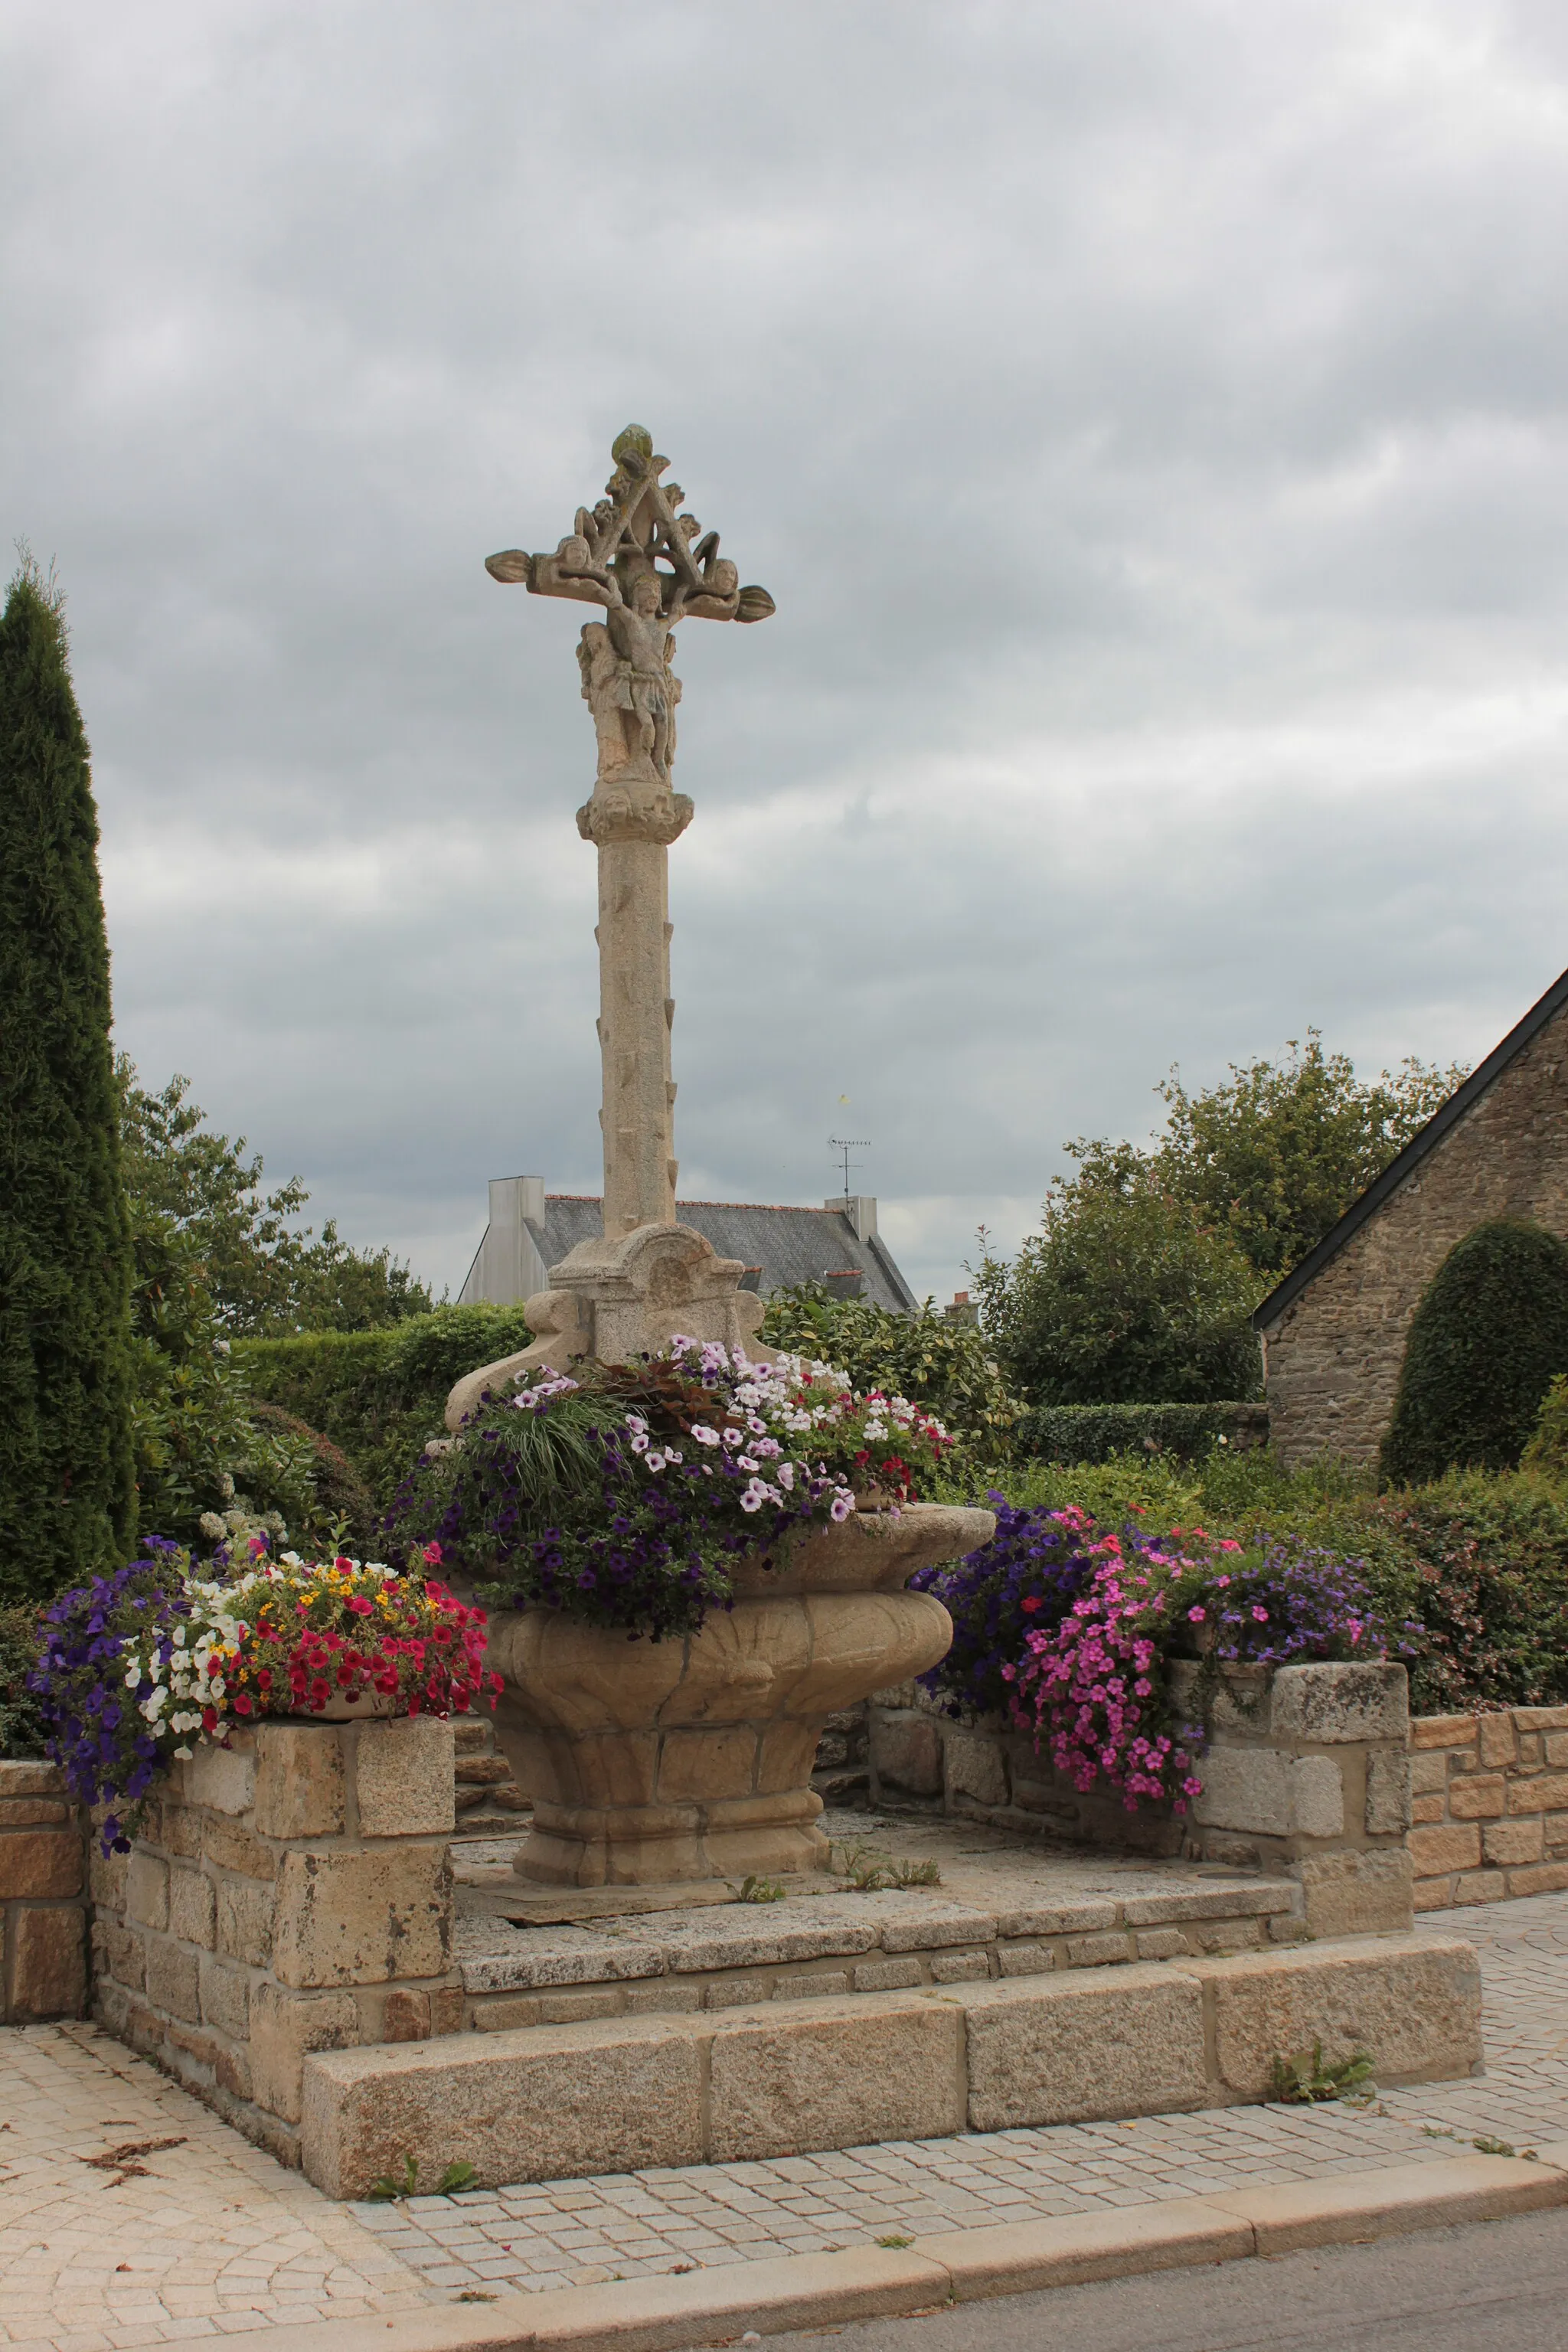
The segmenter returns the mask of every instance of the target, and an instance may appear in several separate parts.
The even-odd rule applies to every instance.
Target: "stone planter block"
[[[272,1969],[280,1983],[292,1989],[379,1983],[403,1976],[424,1977],[444,1973],[449,1959],[451,1873],[444,1844],[388,1844],[355,1852],[325,1847],[287,1850],[278,1879],[272,1928]]]

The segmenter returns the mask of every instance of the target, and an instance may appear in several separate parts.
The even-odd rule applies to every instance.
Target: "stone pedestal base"
[[[581,1357],[622,1363],[641,1353],[661,1353],[679,1334],[743,1348],[755,1360],[767,1360],[768,1351],[754,1343],[764,1308],[759,1296],[738,1288],[745,1269],[740,1261],[721,1259],[704,1235],[678,1223],[645,1225],[620,1238],[602,1237],[581,1244],[550,1272],[551,1289],[529,1297],[524,1309],[534,1338],[528,1349],[475,1370],[453,1385],[446,1409],[446,1425],[455,1433],[488,1388],[498,1388],[519,1375],[542,1370],[565,1370]]]
[[[684,1641],[638,1642],[541,1610],[491,1618],[489,1659],[507,1682],[496,1729],[518,1780],[534,1799],[534,1828],[515,1865],[521,1876],[543,1884],[638,1885],[822,1869],[828,1843],[816,1823],[823,1803],[809,1783],[818,1738],[828,1715],[938,1662],[951,1642],[951,1620],[932,1596],[901,1590],[917,1568],[960,1556],[987,1539],[994,1520],[988,1512],[917,1505],[811,1530],[780,1549],[776,1569],[748,1559],[736,1569],[737,1601]]]

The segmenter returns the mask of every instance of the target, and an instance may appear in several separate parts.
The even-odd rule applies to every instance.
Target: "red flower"
[[[236,1713],[241,1716],[246,1716],[251,1714],[253,1702],[249,1695],[242,1692],[236,1695],[234,1705]]]

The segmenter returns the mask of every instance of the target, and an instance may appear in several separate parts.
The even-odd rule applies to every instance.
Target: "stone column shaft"
[[[604,1234],[616,1240],[645,1225],[674,1223],[677,1162],[673,1155],[673,1105],[676,1090],[671,1075],[670,925],[668,919],[668,845],[658,839],[610,839],[598,842],[598,928],[601,983],[600,1034],[603,1079]]]

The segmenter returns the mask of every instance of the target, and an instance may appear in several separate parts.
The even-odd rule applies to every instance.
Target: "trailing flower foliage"
[[[174,1760],[192,1758],[195,1741],[223,1745],[237,1725],[280,1715],[322,1713],[334,1701],[380,1700],[386,1713],[447,1715],[466,1712],[499,1689],[500,1678],[483,1670],[486,1617],[426,1577],[440,1558],[434,1546],[405,1570],[342,1558],[327,1562],[268,1558],[264,1537],[252,1534],[233,1559],[222,1546],[205,1575],[184,1549],[154,1538],[142,1560],[62,1597],[44,1616],[41,1654],[29,1681],[45,1716],[47,1746],[80,1802],[109,1807],[101,1830],[104,1852],[124,1848],[153,1776]]]
[[[857,1489],[875,1488],[895,1502],[912,1499],[951,1442],[942,1425],[899,1396],[857,1395],[842,1372],[786,1355],[770,1365],[750,1361],[740,1349],[677,1337],[668,1356],[624,1366],[584,1365],[580,1377],[546,1373],[483,1398],[454,1450],[426,1455],[401,1490],[386,1525],[399,1540],[433,1538],[496,1605],[549,1607],[584,1621],[658,1637],[692,1632],[710,1607],[732,1598],[730,1565],[741,1554],[766,1554],[789,1532],[813,1522],[843,1521],[856,1509]]]
[[[1200,1594],[1211,1636],[1209,1654],[1218,1661],[1280,1665],[1315,1661],[1342,1661],[1412,1655],[1423,1631],[1414,1621],[1394,1628],[1376,1606],[1362,1567],[1328,1551],[1276,1539],[1259,1553],[1238,1558],[1231,1572],[1214,1575]]]
[[[955,1564],[921,1570],[910,1580],[911,1588],[933,1591],[953,1619],[953,1640],[946,1657],[921,1680],[942,1697],[949,1713],[971,1716],[1008,1713],[1013,1695],[1006,1670],[1016,1665],[1027,1633],[1056,1629],[1093,1571],[1094,1562],[1081,1539],[1082,1513],[1016,1507],[994,1489],[986,1497],[997,1518],[993,1539]]]
[[[1026,1633],[1023,1659],[1001,1671],[1013,1688],[1013,1717],[1084,1793],[1102,1779],[1132,1811],[1142,1800],[1170,1800],[1173,1813],[1183,1814],[1203,1786],[1194,1769],[1202,1738],[1201,1726],[1173,1724],[1165,1664],[1171,1627],[1179,1622],[1181,1588],[1198,1567],[1192,1559],[1155,1542],[1096,1530],[1084,1513],[1068,1513],[1093,1568],[1089,1581],[1055,1629]],[[1204,1609],[1195,1603],[1184,1612],[1189,1621],[1202,1621]]]
[[[1132,1811],[1142,1801],[1166,1801],[1180,1814],[1199,1791],[1204,1726],[1177,1720],[1168,1668],[1173,1656],[1199,1654],[1205,1661],[1194,1695],[1199,1713],[1223,1663],[1272,1664],[1411,1654],[1418,1626],[1392,1627],[1375,1604],[1360,1564],[1280,1539],[1255,1551],[1194,1527],[1156,1535],[1130,1523],[1116,1531],[1077,1507],[1017,1508],[993,1494],[998,1524],[993,1540],[953,1567],[929,1570],[911,1580],[942,1599],[955,1621],[950,1654],[921,1679],[953,1715],[999,1714],[1027,1732],[1082,1793],[1103,1782]]]

